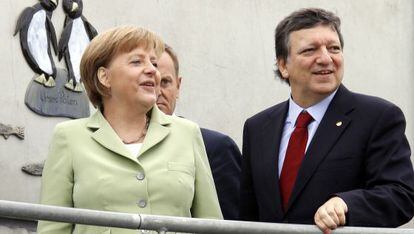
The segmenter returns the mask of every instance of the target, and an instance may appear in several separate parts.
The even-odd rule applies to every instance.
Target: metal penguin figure
[[[35,77],[35,81],[42,84],[47,87],[51,87],[55,86],[56,69],[51,52],[50,45],[51,43],[56,54],[57,50],[57,43],[55,30],[51,21],[52,13],[58,4],[58,0],[39,0],[39,3],[35,4],[34,6],[25,8],[23,12],[20,15],[15,30],[14,35],[20,32],[20,42],[22,51],[25,58],[29,65],[39,76]]]
[[[68,89],[77,92],[82,92],[82,87],[80,83],[80,60],[85,49],[89,43],[97,34],[96,30],[87,20],[82,14],[83,6],[82,0],[63,0],[63,8],[66,14],[64,28],[59,43],[59,62],[64,56],[69,75],[68,82],[64,85]]]

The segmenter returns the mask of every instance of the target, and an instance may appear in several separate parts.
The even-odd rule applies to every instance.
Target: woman
[[[90,101],[98,109],[95,114],[88,118],[64,122],[56,126],[48,157],[46,161],[42,179],[41,202],[43,204],[119,212],[205,218],[222,218],[213,181],[199,128],[192,122],[176,117],[164,115],[155,105],[157,97],[160,75],[157,69],[157,60],[164,50],[164,44],[158,36],[144,29],[128,26],[113,29],[99,35],[91,41],[82,58],[81,65],[81,76]],[[39,222],[38,233],[125,233],[134,233],[138,232],[133,230],[49,222]]]

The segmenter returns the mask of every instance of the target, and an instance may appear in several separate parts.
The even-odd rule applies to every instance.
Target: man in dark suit
[[[219,201],[224,219],[233,220],[238,219],[239,211],[239,190],[240,182],[241,160],[241,154],[235,142],[228,136],[218,132],[201,128],[203,138],[218,196]],[[158,61],[158,68],[161,74],[161,93],[157,101],[157,105],[161,111],[169,115],[173,115],[175,108],[177,99],[179,95],[179,91],[182,79],[179,75],[179,64],[177,56],[170,46],[166,46],[166,49]]]
[[[393,104],[380,98],[354,93],[341,84],[343,76],[343,40],[340,30],[340,19],[332,13],[321,9],[303,9],[293,13],[280,22],[275,31],[275,45],[278,71],[277,75],[289,84],[291,91],[290,99],[261,112],[250,118],[245,123],[243,137],[243,160],[241,186],[241,219],[254,221],[316,224],[325,234],[341,225],[364,226],[383,226],[394,227],[404,224],[412,218],[414,213],[414,175],[410,158],[411,152],[405,133],[405,119],[401,110]]]

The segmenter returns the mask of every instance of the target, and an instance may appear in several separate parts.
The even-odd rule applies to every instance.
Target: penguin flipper
[[[90,39],[91,40],[98,34],[97,30],[94,28],[84,16],[81,16],[83,22],[87,32]]]
[[[72,29],[73,22],[72,20],[68,20],[66,25],[62,32],[59,42],[58,47],[58,58],[60,62],[62,58],[63,57],[66,50],[67,49],[70,36]]]
[[[67,16],[65,16],[64,25],[63,25],[65,28],[68,22],[71,18]]]
[[[33,16],[33,11],[36,10],[32,7],[28,7],[24,9],[20,15],[17,22],[13,36],[17,35],[18,32],[26,25],[30,22]]]
[[[21,38],[20,39],[20,43],[22,52],[25,59],[28,64],[33,71],[38,74],[42,74],[43,71],[40,68],[38,64],[33,56],[30,51],[28,43],[26,43],[26,41]],[[20,36],[24,35],[26,35],[22,37],[27,37],[27,32],[21,32]]]
[[[55,54],[57,54],[57,42],[55,29],[52,23],[52,22],[49,17],[46,17],[46,23],[48,30],[47,30],[49,33],[51,41],[51,43],[53,47]]]

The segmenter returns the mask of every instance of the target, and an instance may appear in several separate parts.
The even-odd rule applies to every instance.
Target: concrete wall
[[[123,0],[119,1],[105,0],[84,0],[84,14],[99,32],[121,24],[134,24],[148,28],[158,33],[178,52],[181,63],[183,82],[177,113],[200,124],[204,127],[214,129],[228,134],[241,146],[242,127],[245,119],[263,109],[288,98],[290,88],[274,78],[273,71],[275,61],[273,35],[276,24],[290,12],[303,7],[321,7],[336,12],[342,19],[342,28],[345,40],[345,58],[346,64],[344,84],[352,90],[382,97],[392,101],[401,107],[407,117],[407,135],[411,144],[414,144],[414,95],[411,91],[413,86],[414,62],[413,36],[414,2],[410,0],[293,0],[289,1],[277,0],[228,0],[224,1],[214,0],[195,1],[191,0]],[[53,127],[68,118],[53,118],[39,116],[28,109],[24,103],[25,90],[33,74],[21,53],[18,36],[12,36],[18,15],[26,7],[35,4],[36,0],[17,0],[15,1],[0,1],[0,6],[3,11],[0,23],[0,55],[1,84],[0,89],[0,123],[23,126],[26,128],[26,137],[23,141],[12,136],[7,140],[0,138],[0,199],[31,202],[37,202],[39,198],[40,178],[27,175],[21,172],[20,168],[25,164],[31,162],[40,162],[45,158]],[[59,39],[63,24],[64,15],[61,1],[52,18]],[[64,67],[62,62],[59,67]]]

